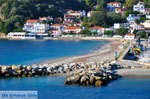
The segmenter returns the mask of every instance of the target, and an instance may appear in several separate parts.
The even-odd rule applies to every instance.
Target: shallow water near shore
[[[0,79],[0,90],[24,90],[31,90],[38,91],[39,99],[150,99],[150,88],[149,83],[150,85],[150,79],[132,78],[122,78],[118,80],[116,80],[110,83],[106,86],[98,87],[90,87],[72,86],[68,86],[64,85],[65,78],[59,77],[34,77],[30,78],[16,78]]]
[[[38,64],[43,62],[46,60],[52,59],[65,57],[86,54],[95,50],[99,48],[109,42],[110,41],[91,41],[77,40],[79,41],[71,40],[67,41],[61,40],[0,40],[0,65],[7,65],[12,64],[16,65],[20,64],[23,65],[27,65]]]

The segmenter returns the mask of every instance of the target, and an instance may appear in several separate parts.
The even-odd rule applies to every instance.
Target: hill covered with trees
[[[96,10],[101,11],[105,16],[106,4],[109,2],[114,2],[114,1],[118,2],[125,3],[124,6],[125,5],[130,8],[131,8],[132,4],[133,4],[139,1],[137,0],[0,0],[0,7],[3,3],[4,4],[6,5],[2,8],[1,13],[3,15],[4,19],[0,19],[0,32],[4,32],[7,33],[16,29],[21,29],[24,23],[27,19],[35,19],[44,16],[63,17],[63,13],[64,9],[80,10],[84,10],[88,11],[93,10]],[[150,0],[143,0],[148,4],[149,4]],[[112,17],[111,14],[108,13],[106,16],[110,17],[108,18]],[[106,26],[109,26],[105,22],[107,18],[103,21]],[[95,9],[94,6],[97,5],[97,8]],[[96,23],[97,25],[101,25],[100,23]],[[116,17],[116,15],[112,15],[115,17]],[[91,17],[93,18],[95,17]],[[96,19],[92,19],[94,20]],[[116,20],[118,20],[117,18]]]

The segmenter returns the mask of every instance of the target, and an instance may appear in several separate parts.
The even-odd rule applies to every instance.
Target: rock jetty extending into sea
[[[115,71],[115,70],[120,69],[132,69],[131,66],[124,66],[116,65],[115,63],[105,62],[102,61],[101,63],[78,63],[60,64],[42,64],[44,65],[38,64],[30,66],[22,65],[10,65],[8,66],[0,65],[0,78],[17,77],[29,77],[46,76],[60,76],[64,75],[68,77],[67,78],[65,82],[66,85],[74,85],[91,86],[99,86],[108,84],[109,82],[118,78],[119,77],[120,77]]]

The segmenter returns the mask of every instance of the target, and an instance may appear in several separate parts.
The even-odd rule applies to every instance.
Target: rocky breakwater
[[[111,63],[108,63],[104,64],[93,64],[88,65],[86,66],[91,67],[87,69],[87,68],[76,73],[66,79],[65,84],[68,85],[72,85],[87,86],[99,86],[106,85],[111,81],[118,79],[120,76],[112,72],[114,71],[111,70],[118,69],[115,66],[110,64]]]
[[[29,66],[23,65],[12,65],[8,66],[0,65],[0,77],[25,77],[40,76],[46,76],[50,75],[51,76],[61,74],[59,75],[67,73],[77,70],[78,70],[82,68],[86,68],[82,66],[79,66],[81,65],[74,63],[70,63],[72,64],[62,64],[60,65],[56,64],[52,64],[36,65]]]

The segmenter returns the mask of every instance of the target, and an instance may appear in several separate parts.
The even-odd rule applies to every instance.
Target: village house
[[[63,25],[64,24],[68,27],[72,26],[73,22],[74,21],[63,21]]]
[[[123,17],[125,15],[125,11],[127,11],[127,8],[125,7],[121,8],[115,8],[115,13],[119,14],[120,13]]]
[[[90,11],[87,13],[87,17],[91,17],[93,13],[99,12],[97,11]]]
[[[130,22],[137,20],[135,19],[140,20],[140,16],[135,16],[135,14],[129,14],[128,18],[127,16],[127,21]]]
[[[114,23],[114,29],[125,28],[129,28],[129,23]]]
[[[131,33],[127,34],[124,36],[125,41],[126,40],[134,40],[135,39],[135,35]]]
[[[150,12],[150,8],[145,8],[144,14],[147,15],[148,14],[149,16]]]
[[[69,33],[71,32],[76,33],[80,33],[81,32],[81,28],[79,27],[67,27],[64,32]]]
[[[145,29],[144,25],[142,24],[138,24],[136,27],[137,31],[139,29]]]
[[[39,21],[40,20],[34,19],[29,19],[29,21],[28,19],[24,25],[23,30],[27,31],[28,32],[40,34],[44,33],[49,29],[49,25],[48,24],[44,24]]]
[[[145,12],[145,6],[144,2],[139,2],[135,5],[133,5],[133,10],[138,12],[143,13]]]
[[[81,27],[82,25],[82,23],[74,23],[74,26],[77,27]]]
[[[91,27],[90,30],[91,32],[96,33],[100,36],[104,35],[105,28],[103,27],[97,26],[93,26],[95,27]]]
[[[146,20],[143,24],[145,28],[150,28],[150,20]]]
[[[54,24],[50,26],[50,29],[57,30],[55,29],[64,30],[66,27],[66,25],[62,24]]]
[[[62,33],[62,31],[58,29],[54,30],[48,30],[47,32],[51,34],[52,37],[57,37],[61,35]]]
[[[118,2],[110,2],[108,3],[107,4],[107,11],[110,12],[115,12],[116,8],[117,8],[117,9],[122,7],[122,4]]]
[[[87,13],[83,10],[84,11],[76,11],[70,10],[68,11],[67,11],[65,15],[68,14],[66,15],[71,15],[72,17],[79,18],[82,16],[85,16],[86,14]]]
[[[49,16],[47,17],[39,17],[39,20],[44,21],[48,21],[53,20],[53,18]]]

